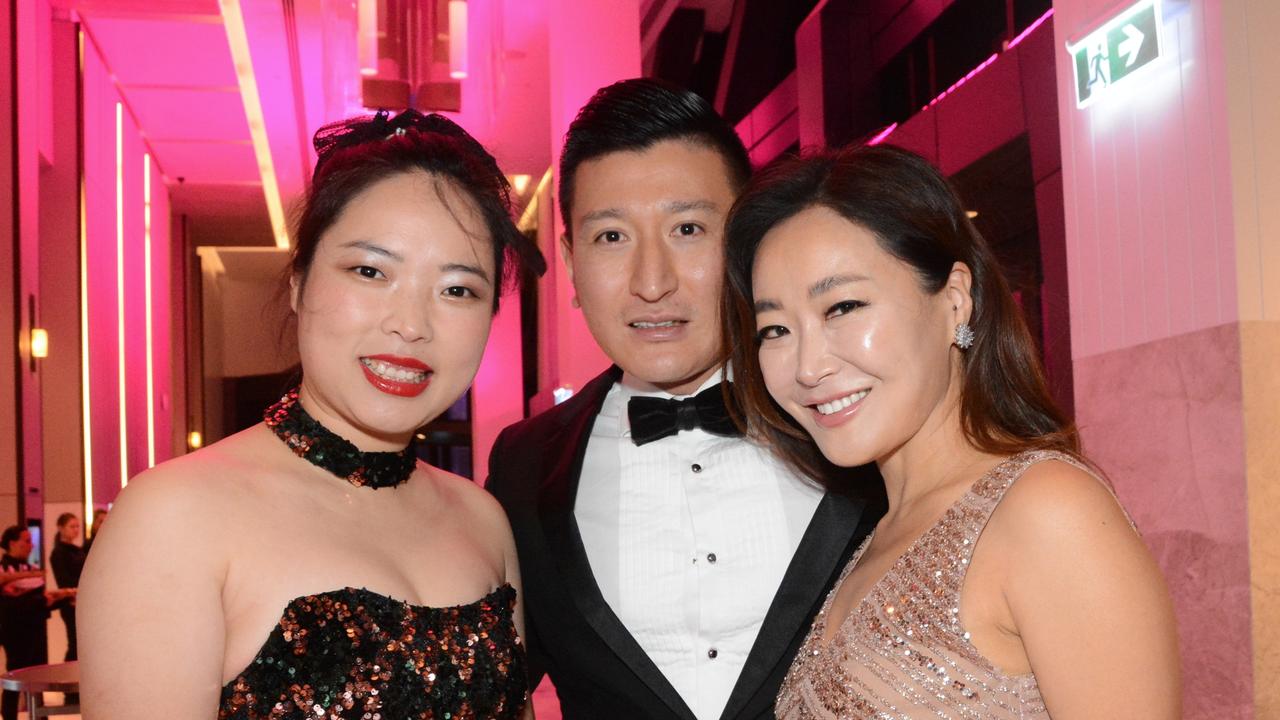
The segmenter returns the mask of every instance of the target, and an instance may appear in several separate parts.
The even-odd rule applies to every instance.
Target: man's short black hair
[[[566,234],[571,236],[572,228],[571,211],[576,171],[583,162],[619,151],[642,151],[664,140],[684,140],[713,149],[722,157],[735,191],[741,190],[749,178],[752,170],[746,149],[734,130],[705,99],[695,93],[665,81],[647,78],[635,78],[617,82],[597,91],[577,115],[567,131],[559,166],[559,201]]]

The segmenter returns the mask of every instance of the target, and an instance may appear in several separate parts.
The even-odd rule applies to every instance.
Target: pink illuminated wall
[[[1249,530],[1237,278],[1225,73],[1226,44],[1238,41],[1221,28],[1222,3],[1210,0],[1164,3],[1163,57],[1129,82],[1083,109],[1075,106],[1073,65],[1064,45],[1079,40],[1118,8],[1111,0],[1060,0],[1055,3],[1056,58],[1077,416],[1085,450],[1107,471],[1166,575],[1177,612],[1184,677],[1184,717],[1191,719],[1253,719],[1253,684],[1276,682],[1253,673],[1250,598]]]
[[[1230,194],[1222,40],[1217,2],[1199,0],[1185,3],[1166,3],[1165,58],[1117,97],[1077,112],[1072,94],[1071,69],[1065,52],[1058,53],[1059,101],[1062,107],[1063,161],[1067,184],[1067,223],[1071,246],[1073,350],[1079,358],[1235,321],[1237,317],[1236,272]],[[1075,0],[1059,8],[1059,47],[1114,3],[1097,0]]]
[[[87,310],[88,427],[91,455],[85,463],[92,479],[94,504],[110,504],[128,478],[146,469],[150,463],[149,436],[154,433],[156,463],[172,455],[170,407],[170,313],[168,196],[159,167],[150,160],[150,264],[145,262],[147,250],[145,171],[147,147],[93,43],[86,39],[83,69],[84,230],[86,269],[83,307]],[[151,323],[147,324],[147,277],[151,284]],[[148,332],[151,350],[150,375],[148,371]]]
[[[640,9],[638,0],[617,0],[613,2],[585,3],[572,0],[550,0],[550,96],[552,167],[557,167],[564,135],[578,111],[598,88],[619,80],[640,75],[641,59],[639,26]],[[543,249],[548,255],[548,277],[544,284],[544,313],[549,341],[541,356],[552,365],[550,374],[557,379],[557,385],[567,385],[576,390],[605,369],[610,362],[594,341],[581,314],[570,305],[574,292],[560,257],[558,241]],[[562,230],[558,212],[555,217],[556,240]]]
[[[487,478],[489,453],[498,434],[505,427],[524,418],[523,375],[520,319],[521,305],[519,293],[513,292],[502,298],[500,310],[494,320],[483,360],[472,387],[472,417],[473,477],[480,483]]]
[[[18,344],[21,432],[18,440],[22,445],[20,474],[22,514],[28,518],[40,518],[43,476],[41,378],[31,367],[26,343],[38,306],[39,270],[39,245],[42,235],[38,192],[42,166],[52,157],[51,134],[45,126],[50,124],[49,70],[40,63],[50,46],[49,7],[47,2],[24,2],[16,5],[14,14],[18,24],[17,63],[18,105],[26,111],[17,113],[17,189],[15,201],[18,211],[18,238],[14,279],[18,286],[15,320]]]
[[[14,222],[15,216],[10,207],[0,219],[0,318],[0,337],[7,341],[16,340],[16,333],[12,320],[15,310],[13,303],[15,278],[13,250],[18,229]],[[7,476],[17,476],[19,471],[17,458],[18,438],[18,412],[15,383],[0,383],[0,472]],[[13,102],[16,96],[12,61],[14,48],[13,13],[0,13],[0,73],[0,97],[6,103]],[[16,482],[0,486],[0,522],[16,522],[19,514]],[[16,192],[14,172],[7,171],[0,174],[0,197],[12,198]],[[0,373],[7,377],[13,377],[18,359],[13,352],[0,353]],[[0,168],[11,169],[15,161],[15,143],[4,143],[0,148]],[[2,113],[0,117],[0,126],[10,138],[17,130],[12,113]]]

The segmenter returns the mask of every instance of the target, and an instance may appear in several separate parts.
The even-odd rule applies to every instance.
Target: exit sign
[[[1067,49],[1072,58],[1075,72],[1077,106],[1083,108],[1130,78],[1138,71],[1159,59],[1163,50],[1160,35],[1162,20],[1159,0],[1141,0],[1124,9],[1081,40],[1067,45]]]

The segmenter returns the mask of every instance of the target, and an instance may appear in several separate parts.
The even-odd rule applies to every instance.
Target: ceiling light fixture
[[[278,184],[268,143],[264,116],[253,66],[240,0],[218,0],[229,44],[248,123],[253,147],[259,170],[275,243],[280,248],[289,249],[290,242]]]
[[[522,231],[536,227],[536,220],[539,204],[539,199],[547,185],[551,180],[553,175],[552,168],[549,167],[542,176],[523,212],[517,224]]]
[[[468,50],[468,9],[466,0],[449,0],[448,7],[449,53],[449,63],[450,77],[454,79],[465,79],[468,74],[467,54]]]
[[[357,0],[357,28],[358,57],[361,74],[365,76],[376,76],[378,69],[378,0]]]

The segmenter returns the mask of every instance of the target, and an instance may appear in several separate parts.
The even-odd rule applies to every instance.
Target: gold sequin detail
[[[829,645],[824,645],[832,599],[871,541],[869,536],[850,560],[814,622],[779,691],[775,711],[780,720],[911,720],[922,718],[1005,720],[1047,720],[1048,716],[1034,674],[1006,675],[974,648],[959,618],[960,593],[975,545],[993,511],[1013,482],[1034,463],[1054,458],[1084,469],[1076,460],[1062,453],[1035,450],[1010,457],[977,481],[966,494],[902,554],[850,615],[842,620]]]

